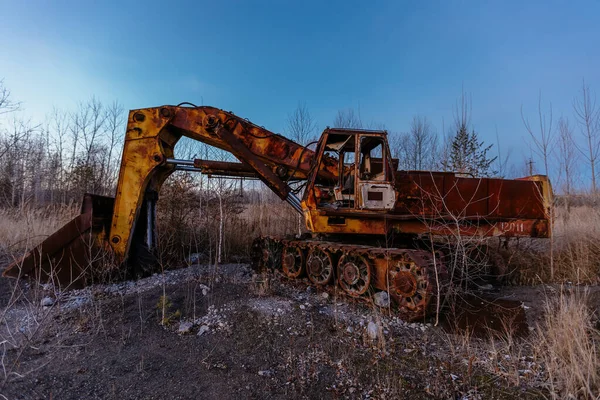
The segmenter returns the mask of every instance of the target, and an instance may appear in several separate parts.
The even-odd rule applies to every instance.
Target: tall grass
[[[192,254],[198,254],[209,262],[213,261],[217,250],[218,236],[221,229],[223,241],[222,251],[223,261],[247,259],[253,239],[260,235],[287,235],[305,231],[303,220],[285,203],[276,198],[250,201],[232,196],[224,200],[223,224],[221,228],[219,207],[217,200],[199,200],[198,196],[191,193],[186,197],[179,193],[166,192],[159,202],[158,227],[161,247],[172,263],[188,258]],[[561,206],[556,207],[553,233],[554,281],[579,284],[600,283],[600,208],[589,205],[567,207]],[[53,205],[45,207],[25,207],[0,209],[0,257],[12,254],[18,254],[35,246],[79,213],[79,205]],[[496,263],[500,264],[499,273],[514,277],[514,281],[523,284],[535,284],[551,281],[548,265],[550,261],[549,241],[545,239],[523,239],[514,243],[506,250],[501,250]]]
[[[562,205],[556,207],[554,212],[553,235],[552,239],[522,239],[510,242],[508,246],[490,246],[491,249],[496,249],[493,261],[497,268],[496,274],[513,283],[531,285],[543,283],[551,283],[596,284],[600,283],[600,207],[588,205],[572,206],[568,208]],[[551,257],[554,270],[552,274],[550,269]],[[550,244],[552,240],[553,250],[550,253]]]
[[[600,272],[600,209],[587,205],[575,207],[557,207],[554,230],[556,278],[559,281],[570,281],[574,283],[597,283]]]
[[[538,327],[534,336],[534,352],[545,368],[546,384],[554,398],[576,398],[595,399],[600,398],[600,332],[595,326],[595,316],[587,305],[586,293],[569,293],[562,289],[559,296],[550,298],[546,301],[544,319]]]
[[[53,205],[51,206],[36,208],[30,207],[8,208],[0,209],[0,256],[22,252],[31,248],[53,233],[77,215],[79,214],[79,206],[71,205]]]

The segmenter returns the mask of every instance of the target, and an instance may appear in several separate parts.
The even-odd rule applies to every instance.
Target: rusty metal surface
[[[392,307],[400,318],[407,320],[416,320],[425,318],[429,313],[435,310],[437,300],[443,297],[449,285],[449,277],[441,254],[420,250],[375,247],[314,240],[291,240],[273,237],[262,237],[255,241],[253,249],[256,255],[255,261],[264,267],[282,271],[285,276],[294,279],[300,276],[299,270],[306,271],[312,283],[321,285],[328,284],[336,284],[350,297],[371,301],[371,295],[376,291],[388,292],[392,301]],[[323,267],[330,262],[335,274],[323,273]],[[306,260],[301,269],[297,263]],[[312,266],[316,254],[319,261]],[[299,250],[305,255],[309,257],[300,257]],[[272,255],[282,253],[278,259]],[[317,279],[310,278],[312,273]],[[291,274],[289,266],[293,265]]]
[[[334,130],[328,129],[323,134],[316,156],[316,163],[337,163],[341,172],[346,166],[330,157],[326,159],[325,151],[330,142],[329,135],[332,134],[332,146],[328,150],[342,151],[341,143],[352,143],[346,151],[355,151],[354,162],[349,168],[354,168],[354,194],[348,194],[346,198],[341,198],[336,194],[344,187],[341,181],[317,185],[315,173],[309,180],[302,203],[307,227],[311,232],[329,234],[355,234],[386,235],[392,231],[405,234],[461,235],[472,236],[535,237],[546,238],[551,236],[550,213],[552,194],[550,183],[544,175],[512,180],[485,178],[465,178],[449,172],[409,171],[395,171],[392,180],[378,182],[378,188],[393,184],[396,199],[392,210],[387,211],[373,207],[361,200],[363,194],[355,189],[365,182],[359,175],[357,167],[361,150],[357,144],[363,141],[358,139],[344,141],[344,135],[373,138],[383,141],[388,140],[384,132],[338,129]],[[391,159],[386,161],[388,165],[396,165]],[[379,162],[383,162],[384,158],[378,158]],[[384,151],[384,157],[390,151]]]
[[[541,182],[525,180],[510,180],[487,178],[469,178],[457,177],[453,174],[432,172],[401,172],[396,174],[396,187],[399,195],[396,205],[396,213],[430,216],[465,218],[503,218],[542,219],[547,218],[547,212],[544,208],[544,201],[543,190]]]
[[[191,109],[179,107],[165,106],[169,108],[173,116],[169,123],[170,129],[177,131],[181,134],[232,153],[233,155],[238,156],[231,144],[220,137],[217,127],[224,127],[248,150],[274,171],[278,167],[285,167],[287,174],[284,178],[306,179],[311,169],[315,154],[312,150],[297,143],[285,137],[258,126],[245,119],[220,109],[204,106]],[[337,176],[336,165],[327,164],[318,170],[318,175],[328,179]]]
[[[283,246],[281,260],[282,270],[287,277],[295,279],[303,275],[305,268],[305,260],[304,253],[301,248],[293,243],[289,243]]]
[[[82,203],[82,213],[46,239],[27,254],[21,259],[8,266],[2,275],[7,277],[33,279],[41,283],[51,282],[65,288],[75,288],[84,286],[93,276],[94,260],[97,256],[105,251],[103,240],[110,222],[113,199],[106,197],[86,194]]]
[[[306,272],[311,282],[317,285],[325,285],[331,282],[334,275],[335,265],[331,254],[318,247],[311,247],[308,251],[308,255],[306,263]]]
[[[197,159],[194,159],[194,167],[200,169],[202,173],[208,175],[240,177],[257,178],[257,174],[252,167],[244,163],[227,162]]]
[[[276,193],[304,215],[307,228],[312,232],[339,235],[385,235],[391,232],[413,234],[526,237],[550,237],[549,215],[552,193],[548,178],[541,176],[512,180],[463,178],[451,173],[414,171],[408,172],[394,171],[385,132],[338,129],[325,129],[315,151],[269,131],[231,113],[212,107],[188,107],[163,106],[129,111],[128,121],[114,205],[110,201],[91,198],[84,200],[82,214],[26,256],[20,266],[13,265],[5,274],[14,276],[29,274],[38,269],[49,277],[57,271],[44,272],[44,263],[62,265],[61,280],[73,279],[90,268],[91,253],[83,257],[85,247],[110,248],[115,261],[99,267],[109,271],[123,265],[131,251],[132,243],[154,228],[150,223],[138,223],[149,195],[158,193],[162,184],[176,168],[166,160],[173,158],[175,144],[183,136],[229,151],[239,159],[240,163],[195,160],[194,166],[209,174],[259,178]],[[394,186],[396,199],[393,210],[360,210],[360,192],[351,206],[340,208],[331,201],[327,186],[350,170],[325,152],[326,138],[330,135],[361,135],[384,140],[382,157],[373,159],[373,165],[380,163],[389,187]],[[363,294],[365,286],[381,287],[381,282],[388,283],[387,267],[381,267],[382,262],[388,263],[396,254],[386,250],[382,253],[371,248],[367,250],[335,244],[318,244],[325,255],[313,254],[309,276],[317,285],[333,280],[323,268],[329,264],[327,255],[337,254],[331,262],[348,293]],[[309,180],[301,205],[292,194],[288,183],[289,179]],[[299,242],[294,245],[302,251],[286,261],[290,276],[299,273],[292,262],[300,262],[304,267],[307,245]],[[397,271],[401,275],[392,279],[397,287],[406,290],[419,285],[419,279],[412,281],[405,271]],[[281,262],[282,254],[269,250],[264,256],[270,263]],[[339,268],[337,264],[342,253],[348,262]],[[355,169],[359,161],[357,138],[354,160]],[[373,266],[373,270],[365,270],[361,257]],[[326,206],[320,204],[325,199],[330,203]],[[359,176],[354,185],[358,187]]]

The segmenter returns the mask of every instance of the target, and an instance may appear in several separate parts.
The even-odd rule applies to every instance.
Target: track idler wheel
[[[340,286],[345,292],[351,296],[356,297],[360,296],[366,293],[369,288],[371,281],[371,266],[365,258],[359,254],[351,252],[342,256],[338,263],[337,270],[338,282]]]
[[[327,252],[319,248],[315,247],[310,249],[306,264],[306,269],[309,280],[317,285],[325,285],[332,280],[334,267],[331,255]]]
[[[301,276],[303,271],[304,261],[305,261],[304,256],[302,249],[294,245],[285,245],[283,249],[281,258],[282,268],[284,275],[291,279],[295,279]]]
[[[416,257],[413,260],[409,255],[395,256],[391,261],[388,271],[389,294],[398,307],[400,313],[405,319],[412,320],[423,318],[426,314],[428,308],[437,294],[438,284],[443,285],[446,278],[445,269],[441,263],[438,267],[439,271],[437,278],[434,266],[429,264],[430,258],[426,257]]]

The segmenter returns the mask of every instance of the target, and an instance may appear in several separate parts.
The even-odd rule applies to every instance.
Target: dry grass
[[[159,242],[168,262],[183,259],[190,259],[192,254],[198,254],[203,262],[213,263],[217,257],[220,229],[223,228],[222,249],[222,262],[235,262],[249,259],[252,242],[257,237],[263,235],[273,235],[280,236],[298,233],[298,214],[288,205],[280,201],[253,203],[246,204],[229,199],[229,203],[224,205],[225,210],[222,226],[220,222],[221,217],[218,205],[213,202],[205,203],[199,208],[197,202],[191,202],[187,204],[175,203],[163,204],[163,209],[167,212],[158,215]]]
[[[79,214],[79,206],[54,205],[42,208],[14,208],[0,209],[0,252],[3,254],[10,254],[23,251],[31,248],[36,245],[49,235],[53,233],[77,215]]]
[[[297,214],[285,203],[279,201],[275,203],[265,202],[260,203],[242,204],[235,212],[227,211],[224,217],[223,232],[223,261],[248,257],[252,241],[259,235],[284,235],[298,232],[299,223]],[[35,246],[79,214],[80,210],[79,205],[55,205],[41,208],[32,208],[28,207],[0,209],[0,257],[17,256]],[[161,242],[167,252],[174,253],[172,259],[186,258],[192,253],[203,253],[209,261],[214,258],[219,227],[219,213],[213,204],[204,204],[201,210],[193,209],[198,204],[184,204],[183,210],[174,219],[171,214],[159,215],[158,226],[161,238],[166,239]]]
[[[506,325],[505,335],[495,335],[484,342],[475,342],[468,331],[461,335],[447,335],[453,358],[462,360],[467,369],[466,376],[470,381],[479,365],[489,366],[492,373],[512,385],[520,385],[538,371],[528,372],[529,355],[533,356],[544,378],[544,384],[553,398],[575,398],[600,399],[600,331],[594,326],[596,317],[586,305],[586,296],[562,290],[558,296],[547,298],[544,319],[525,346]],[[600,265],[600,210],[589,206],[579,206],[569,209],[557,208],[554,229],[554,252],[555,280],[567,280],[576,283],[597,282]],[[224,257],[247,253],[254,238],[260,235],[282,235],[299,232],[298,215],[285,203],[262,202],[242,205],[241,212],[228,212],[224,225]],[[55,206],[39,209],[0,209],[0,249],[4,254],[17,253],[32,247],[74,217],[80,210],[74,206]],[[215,233],[218,229],[218,211],[213,204],[208,204],[200,211],[181,210],[181,223],[169,218],[161,221],[163,232],[167,228],[183,234],[173,246],[198,251],[215,248]],[[522,246],[512,257],[531,271],[538,281],[548,280],[548,241],[531,241],[531,247]],[[253,284],[257,294],[262,297],[271,293],[269,276],[255,276]],[[389,345],[385,342],[380,319],[376,319],[378,341],[373,344],[384,355]],[[167,298],[161,300],[164,321],[167,308]],[[39,299],[35,299],[30,308],[38,307]],[[477,348],[485,346],[485,354]],[[365,343],[374,343],[370,338]]]
[[[523,239],[511,242],[507,248],[495,245],[490,245],[491,250],[497,249],[494,255],[497,269],[496,274],[504,276],[506,281],[515,284],[533,285],[543,283],[551,283],[596,284],[600,283],[600,208],[587,205],[582,205],[569,208],[559,206],[555,208],[555,214],[552,239]],[[553,260],[553,275],[550,266]],[[495,240],[489,243],[497,243]]]
[[[585,293],[568,293],[563,289],[558,297],[547,300],[545,308],[545,314],[543,322],[538,326],[533,339],[534,353],[544,367],[547,380],[546,384],[554,398],[577,398],[596,399],[600,398],[600,332],[594,325],[594,315],[588,307]]]
[[[568,209],[562,206],[556,208],[553,235],[554,277],[550,275],[549,265],[550,261],[549,241],[544,239],[522,240],[503,254],[501,273],[513,276],[513,281],[523,284],[538,284],[544,282],[571,282],[575,284],[600,283],[600,209],[586,204]],[[298,216],[286,203],[275,200],[248,204],[237,203],[233,212],[229,206],[224,218],[223,231],[223,261],[247,259],[253,239],[261,235],[290,235],[305,231],[303,221],[299,221]],[[174,219],[172,209],[164,215],[159,215],[159,231],[162,239],[161,243],[168,253],[173,253],[173,260],[188,258],[191,253],[202,253],[207,262],[213,260],[217,248],[220,214],[214,204],[202,204],[200,210],[196,202],[184,203]],[[79,213],[79,205],[55,205],[42,208],[14,208],[0,209],[0,255],[19,254],[36,245]]]
[[[574,283],[597,283],[600,272],[600,209],[589,206],[572,207],[568,210],[563,207],[557,207],[554,229],[555,259],[555,281],[570,281]]]

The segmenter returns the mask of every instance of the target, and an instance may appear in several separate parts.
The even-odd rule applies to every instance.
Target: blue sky
[[[519,160],[527,152],[520,108],[533,118],[539,89],[546,103],[552,102],[555,117],[572,114],[572,102],[584,77],[593,89],[600,90],[600,2],[516,1],[480,2],[444,1],[435,2],[295,1],[228,2],[102,1],[0,1],[0,76],[29,113],[40,119],[54,107],[73,108],[76,103],[94,95],[106,101],[119,100],[129,109],[190,101],[227,109],[279,133],[285,131],[287,115],[301,102],[305,102],[321,129],[332,122],[337,110],[359,106],[363,121],[384,124],[391,131],[407,131],[413,114],[426,115],[441,132],[443,119],[448,126],[462,86],[472,98],[472,123],[483,139],[494,143],[496,127],[503,147],[514,147],[513,157]]]

